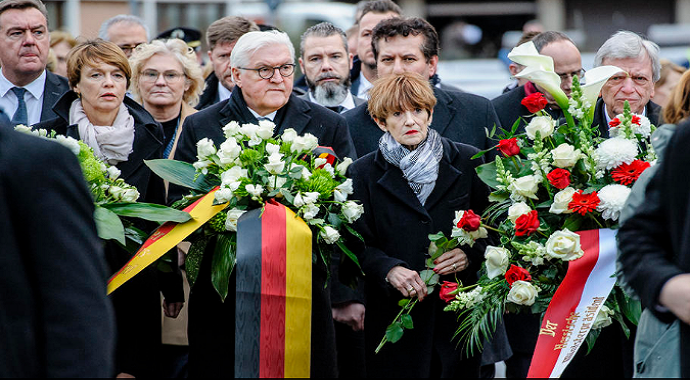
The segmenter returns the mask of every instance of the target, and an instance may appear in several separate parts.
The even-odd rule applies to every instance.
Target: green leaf
[[[349,233],[356,237],[361,241],[364,242],[364,240],[362,236],[355,230],[347,224],[343,224],[343,225]]]
[[[500,184],[497,180],[497,171],[495,162],[490,162],[476,167],[476,171],[480,179],[487,185],[492,188],[496,189]]]
[[[398,302],[398,306],[403,307],[407,306],[411,300],[406,298],[407,299],[402,299]]]
[[[428,239],[433,242],[437,242],[437,241],[445,238],[445,234],[444,236],[443,232],[439,232],[436,234],[430,234],[428,235]]]
[[[200,268],[200,264],[207,246],[210,240],[210,236],[205,236],[197,240],[192,243],[185,260],[185,269],[190,287],[193,287],[197,278]]]
[[[102,239],[107,240],[115,240],[124,246],[126,244],[124,227],[118,215],[108,209],[98,206],[95,207],[94,217],[96,224],[98,236]]]
[[[211,280],[214,287],[220,296],[223,302],[227,296],[230,276],[234,268],[236,261],[236,234],[234,233],[230,234],[224,233],[218,235],[218,237],[212,262],[211,275]]]
[[[427,286],[427,296],[432,294],[434,292],[435,286]]]
[[[507,200],[509,197],[509,193],[505,191],[495,191],[489,194],[489,201],[492,202],[501,202]]]
[[[209,176],[201,175],[194,181],[197,175],[196,170],[193,165],[185,162],[167,159],[158,159],[154,160],[145,160],[146,165],[157,175],[171,183],[185,187],[205,193],[207,193],[220,184],[220,180]]]
[[[126,217],[134,217],[151,221],[160,222],[165,222],[170,221],[180,223],[186,222],[192,218],[187,212],[156,204],[146,203],[114,203],[110,204],[100,205],[118,215]]]
[[[621,312],[629,321],[635,325],[638,325],[640,316],[642,311],[640,301],[629,297],[622,291],[618,291],[617,292],[615,288],[614,292],[616,296],[616,299]]]
[[[357,256],[349,249],[346,246],[340,238],[336,243],[339,248],[344,252],[347,257],[355,263],[360,270],[361,272],[361,267],[358,260]]]
[[[591,329],[589,333],[586,338],[586,342],[588,347],[587,354],[588,355],[594,347],[595,343],[601,332],[601,330],[599,329]]]
[[[406,329],[413,329],[414,327],[412,317],[408,314],[403,314],[401,317],[401,322],[402,326]]]
[[[563,229],[567,228],[568,230],[573,231],[578,231],[583,221],[583,218],[578,214],[571,214],[566,220],[563,225]]]
[[[432,270],[427,269],[420,272],[419,274],[422,280],[425,284],[433,286],[434,285],[438,284],[438,282],[440,278],[441,277]]]
[[[400,323],[396,322],[395,322],[390,325],[387,327],[385,335],[386,339],[392,343],[396,343],[397,342],[402,338],[404,331]]]
[[[284,197],[290,204],[294,204],[294,197],[290,192],[288,189],[282,188],[281,187],[280,192]]]

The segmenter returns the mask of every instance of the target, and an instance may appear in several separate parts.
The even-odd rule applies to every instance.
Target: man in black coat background
[[[264,119],[272,120],[276,124],[275,134],[279,135],[288,128],[294,129],[298,135],[310,133],[317,137],[320,145],[332,147],[338,156],[356,158],[345,119],[341,116],[321,106],[299,98],[292,93],[295,58],[294,48],[286,34],[275,31],[247,33],[238,40],[231,57],[233,79],[236,85],[230,98],[188,117],[185,121],[175,159],[190,162],[196,161],[196,143],[203,138],[210,138],[218,146],[225,141],[223,127],[232,120],[241,124],[257,122]],[[230,279],[230,293],[223,304],[211,283],[211,251],[205,253],[201,263],[198,278],[191,292],[189,306],[190,376],[232,377],[234,368],[235,294],[234,290],[235,274]],[[311,376],[332,377],[337,376],[334,335],[329,289],[325,289],[326,269],[320,261],[314,264],[313,277],[312,339]],[[185,191],[170,186],[171,198],[180,197]]]
[[[43,140],[12,131],[6,116],[0,111],[0,240],[3,244],[0,259],[0,365],[0,377],[113,377],[114,367],[115,324],[111,305],[106,296],[106,271],[101,241],[97,235],[93,218],[94,206],[74,154],[56,143]]]
[[[422,18],[392,18],[380,22],[373,31],[372,44],[377,64],[378,76],[408,72],[415,72],[430,79],[437,71],[439,40],[435,28]],[[500,122],[490,101],[477,95],[452,91],[447,91],[434,87],[434,93],[437,99],[437,104],[434,108],[432,127],[444,137],[482,149],[486,149],[494,145],[487,137],[486,129],[490,130],[495,126],[500,127]],[[383,133],[377,126],[367,111],[367,104],[363,104],[344,114],[359,157],[378,149],[378,142]]]

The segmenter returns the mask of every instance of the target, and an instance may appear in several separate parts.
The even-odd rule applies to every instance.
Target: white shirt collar
[[[347,94],[346,98],[338,105],[343,107],[345,111],[351,109],[355,107],[354,99],[352,95],[349,91],[349,88]],[[310,91],[308,92],[310,101],[319,104],[315,99],[312,92]]]
[[[218,89],[219,101],[223,101],[229,98],[230,98],[232,91],[227,89],[225,86],[224,87],[220,81],[218,83]]]
[[[611,122],[612,119],[609,116],[607,106],[605,102],[604,105],[604,114],[606,118],[607,124]],[[642,116],[646,116],[646,105],[643,109]]]
[[[360,83],[358,88],[358,92],[357,96],[360,98],[368,100],[369,98],[369,90],[374,86],[371,82],[367,80],[367,79],[362,72],[359,76],[360,80]]]
[[[271,120],[272,121],[274,121],[275,117],[276,117],[277,111],[275,111],[271,113],[264,116],[262,117],[265,118],[267,118]],[[247,107],[252,114],[257,120],[261,118],[262,118],[259,114],[249,107]]]
[[[45,87],[45,83],[47,76],[45,69],[40,76],[30,83],[25,86],[16,86],[7,79],[0,69],[0,96],[5,96],[7,92],[11,90],[11,88],[16,87],[22,87],[26,89],[35,99],[40,99],[44,91]]]

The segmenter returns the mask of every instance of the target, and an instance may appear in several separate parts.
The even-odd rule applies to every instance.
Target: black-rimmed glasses
[[[256,71],[261,78],[268,80],[272,78],[277,69],[282,77],[288,77],[294,73],[295,64],[283,64],[283,65],[272,67],[267,66],[263,66],[258,68],[247,68],[239,67],[239,69]]]

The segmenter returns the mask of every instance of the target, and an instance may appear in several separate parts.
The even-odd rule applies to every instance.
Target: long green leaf
[[[108,240],[115,240],[124,245],[126,244],[124,227],[118,215],[109,210],[99,206],[96,206],[94,214],[98,235],[101,239]]]
[[[110,204],[100,205],[118,215],[128,217],[134,217],[157,222],[165,222],[170,221],[180,223],[186,222],[192,218],[187,212],[156,204],[146,203],[114,203]]]
[[[212,178],[209,176],[199,175],[195,182],[196,170],[191,164],[184,162],[167,159],[158,159],[156,160],[145,160],[146,165],[157,175],[171,183],[202,192],[207,193],[220,184],[220,180]]]
[[[218,235],[214,254],[212,262],[211,275],[212,283],[224,303],[227,296],[230,277],[236,262],[236,234],[222,234]]]
[[[476,167],[476,171],[479,177],[485,184],[494,189],[495,189],[501,184],[497,180],[497,171],[495,162],[490,162]]]
[[[357,257],[343,242],[340,238],[336,243],[338,247],[342,250],[349,259],[355,263],[361,271],[361,267]]]
[[[207,246],[210,240],[210,236],[204,236],[193,242],[187,254],[185,261],[185,268],[190,287],[193,287],[197,279],[202,259]]]

